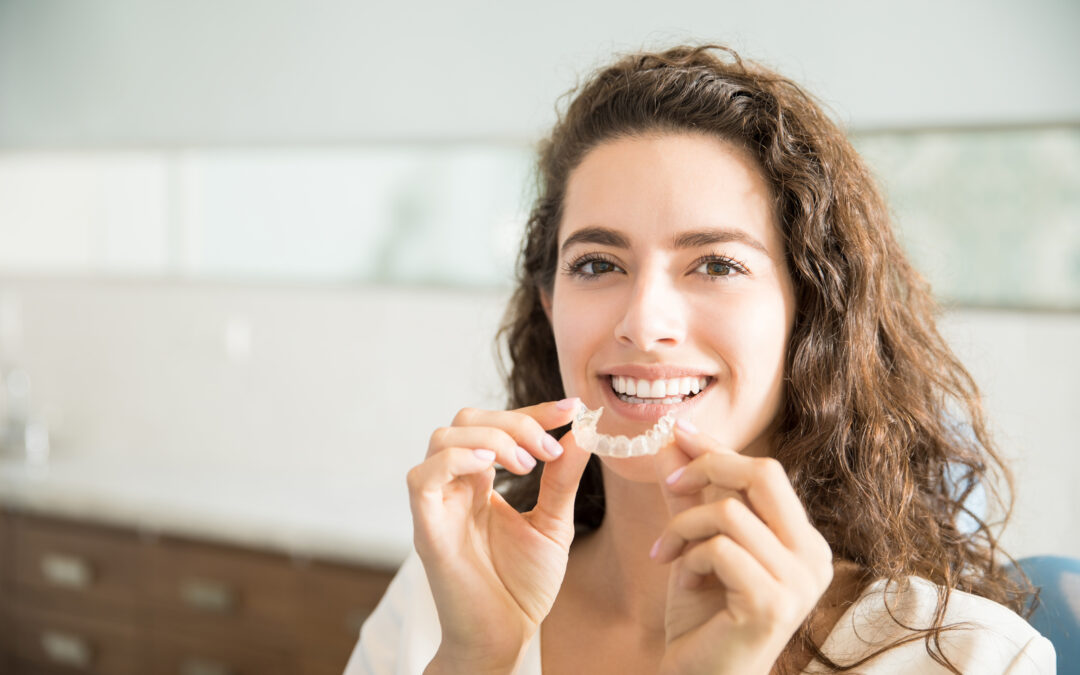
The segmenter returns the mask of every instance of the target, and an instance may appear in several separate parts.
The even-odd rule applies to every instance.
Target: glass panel
[[[509,276],[525,210],[524,192],[531,158],[527,149],[474,147],[422,148],[381,148],[364,151],[304,150],[204,151],[187,156],[182,163],[182,207],[188,240],[184,268],[191,275],[275,280],[395,282],[486,285],[505,283]]]
[[[1080,308],[1080,128],[1049,128],[996,131],[951,131],[865,134],[854,137],[855,144],[877,171],[896,217],[897,231],[915,266],[929,279],[936,293],[947,302],[966,305],[1060,308]]]
[[[0,274],[25,272],[164,275],[249,281],[504,286],[509,282],[531,196],[532,149],[526,146],[474,144],[275,148],[196,149],[173,151],[0,154]],[[899,237],[942,301],[963,305],[1080,308],[1080,127],[1061,126],[990,131],[927,131],[860,133],[852,138],[880,178],[894,213]]]
[[[150,153],[26,153],[0,156],[0,271],[25,272],[155,274],[164,271],[169,253],[167,222],[166,165],[163,157]]]

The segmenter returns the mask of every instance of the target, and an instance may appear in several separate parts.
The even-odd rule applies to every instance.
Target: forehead
[[[711,135],[688,133],[627,137],[605,142],[591,150],[569,176],[559,236],[559,246],[577,230],[587,227],[603,227],[619,230],[634,244],[670,240],[681,231],[709,229],[741,230],[762,243],[774,254],[782,250],[782,238],[774,214],[769,186],[748,153],[735,145]]]

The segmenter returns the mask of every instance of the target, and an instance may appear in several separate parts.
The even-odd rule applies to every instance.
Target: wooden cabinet
[[[323,675],[340,675],[357,638],[360,624],[378,602],[392,576],[392,570],[314,561],[298,561],[282,555],[175,538],[148,539],[128,530],[0,511],[0,673],[144,673],[178,675]]]
[[[8,517],[4,509],[0,507],[0,673],[6,673],[11,672],[10,653],[13,642],[10,637],[12,630],[7,614],[10,602],[9,573],[9,556],[11,548],[9,541]]]

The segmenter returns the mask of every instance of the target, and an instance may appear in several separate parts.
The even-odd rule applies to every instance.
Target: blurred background
[[[945,307],[941,327],[984,391],[988,415],[1017,477],[1016,512],[1002,540],[1012,555],[1080,555],[1080,449],[1073,426],[1080,410],[1080,5],[1072,0],[1015,2],[675,1],[663,5],[595,0],[543,3],[318,1],[0,0],[0,581],[0,621],[8,621],[10,669],[36,661],[112,673],[148,657],[131,646],[147,625],[170,625],[179,642],[152,642],[164,672],[339,672],[366,606],[341,608],[342,618],[294,644],[287,626],[306,598],[324,610],[345,595],[372,603],[412,542],[404,473],[423,457],[429,434],[464,406],[503,407],[493,346],[529,201],[533,148],[553,122],[558,97],[617,52],[717,40],[788,75],[820,97],[876,170],[894,210],[899,237]],[[272,640],[283,651],[269,664],[240,649]],[[241,587],[256,577],[293,594],[262,607],[271,590]]]

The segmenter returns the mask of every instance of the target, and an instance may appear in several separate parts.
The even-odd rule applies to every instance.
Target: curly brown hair
[[[896,581],[915,574],[941,586],[934,625],[915,630],[905,642],[925,636],[927,650],[936,661],[958,673],[939,650],[945,606],[952,588],[974,593],[1021,612],[1030,611],[1031,584],[1008,575],[994,531],[1009,518],[1013,481],[996,450],[985,424],[978,387],[934,327],[938,309],[926,281],[911,267],[893,235],[889,212],[873,177],[844,134],[810,95],[790,80],[723,47],[706,44],[625,56],[568,93],[572,100],[539,150],[536,199],[527,223],[516,287],[498,337],[504,341],[511,368],[503,369],[512,408],[564,397],[553,333],[541,303],[541,290],[550,294],[556,270],[558,229],[569,175],[589,151],[607,140],[656,133],[707,133],[742,147],[753,157],[771,189],[786,248],[786,261],[794,283],[797,309],[787,355],[784,406],[778,414],[775,452],[815,527],[827,538],[837,558],[860,566],[862,588],[877,579]],[[579,532],[597,528],[604,517],[603,485],[598,460],[593,456],[580,486],[575,517]],[[501,473],[499,487],[515,507],[524,511],[535,505],[539,471],[524,477]],[[849,670],[865,662],[837,665],[818,650],[808,631],[813,614],[791,640],[787,649],[806,649],[834,671]],[[986,489],[1002,520],[990,524],[964,504],[975,489]],[[963,514],[977,525],[972,532],[957,526]]]

